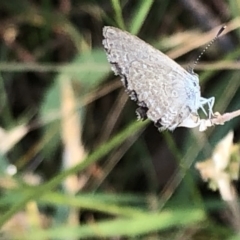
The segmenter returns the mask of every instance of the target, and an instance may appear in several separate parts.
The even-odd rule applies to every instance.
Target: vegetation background
[[[62,0],[56,1],[36,0],[0,1],[0,112],[0,162],[1,180],[0,211],[1,239],[237,239],[240,231],[238,205],[233,208],[220,192],[210,190],[194,166],[196,162],[210,159],[214,152],[221,156],[232,155],[232,148],[222,147],[216,150],[215,146],[230,130],[234,129],[234,141],[237,148],[240,136],[239,117],[221,126],[216,126],[202,133],[195,129],[178,128],[173,132],[159,132],[149,121],[137,122],[135,114],[136,104],[129,100],[118,77],[113,75],[102,46],[102,28],[106,25],[115,26],[136,35],[171,57],[184,67],[191,65],[202,50],[204,45],[214,38],[222,25],[227,24],[227,30],[204,55],[195,70],[199,74],[202,96],[207,97],[216,96],[215,110],[221,113],[240,109],[240,64],[240,0],[138,0],[84,0],[78,1]],[[231,187],[237,191],[238,185],[237,180]],[[234,156],[238,160],[238,149]]]

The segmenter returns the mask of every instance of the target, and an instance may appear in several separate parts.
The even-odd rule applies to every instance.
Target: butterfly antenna
[[[226,28],[226,25],[225,25],[223,26],[222,26],[220,30],[219,30],[217,34],[206,46],[199,55],[195,61],[192,68],[192,72],[193,72],[195,67],[198,63],[201,58],[206,51],[218,38],[221,34]]]

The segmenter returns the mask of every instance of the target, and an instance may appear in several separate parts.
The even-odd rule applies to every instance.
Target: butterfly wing
[[[104,38],[103,43],[109,61],[115,74],[120,75],[127,90],[131,95],[133,91],[135,96],[131,98],[137,100],[138,106],[143,106],[147,108],[146,116],[156,123],[159,122],[164,127],[172,130],[179,125],[182,121],[188,117],[191,112],[197,112],[198,107],[195,102],[200,95],[199,85],[195,86],[192,80],[193,75],[189,73],[167,56],[135,36],[116,28],[112,27],[104,27],[103,32]]]

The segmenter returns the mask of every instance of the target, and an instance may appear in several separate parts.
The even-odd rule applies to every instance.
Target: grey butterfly
[[[129,33],[113,27],[107,26],[103,28],[103,43],[107,56],[109,62],[115,74],[120,76],[124,86],[131,99],[135,101],[139,107],[135,110],[139,119],[144,120],[147,118],[151,119],[160,130],[168,129],[173,130],[177,127],[195,127],[199,125],[198,111],[200,107],[206,115],[206,111],[203,107],[206,103],[209,108],[209,119],[213,114],[214,97],[208,98],[201,97],[198,75],[193,72],[187,71],[166,55],[154,48],[137,37]]]

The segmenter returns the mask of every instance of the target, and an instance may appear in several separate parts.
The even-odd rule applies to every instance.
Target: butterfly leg
[[[213,107],[215,102],[215,98],[213,97],[206,99],[208,98],[204,98],[202,96],[200,99],[200,108],[202,109],[206,116],[207,114],[203,106],[206,104],[208,105],[209,111],[209,115],[208,113],[209,118],[214,115],[213,112]]]

